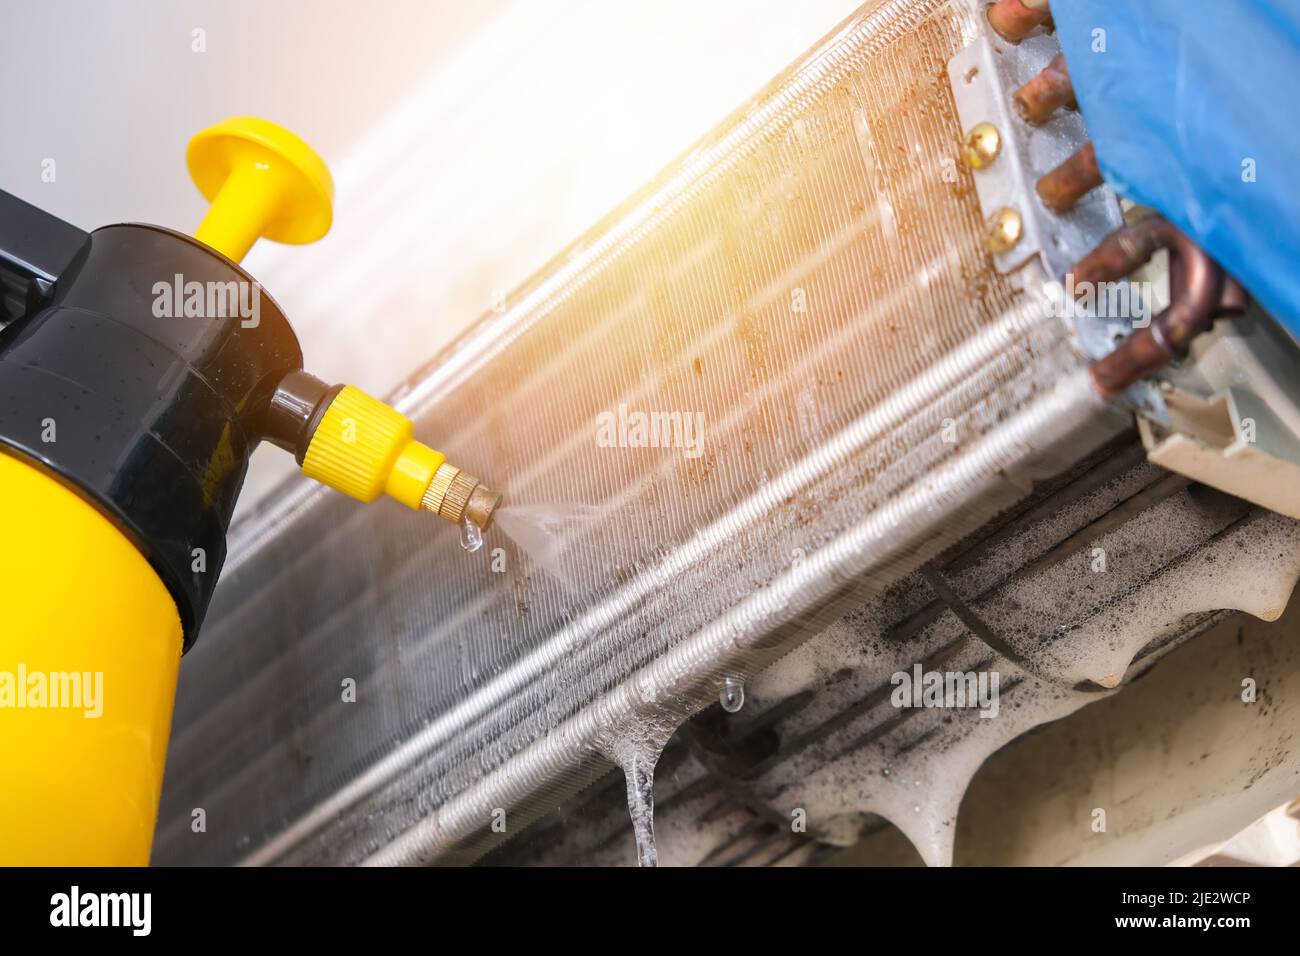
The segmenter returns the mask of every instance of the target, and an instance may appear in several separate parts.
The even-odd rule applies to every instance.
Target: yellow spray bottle
[[[194,138],[186,155],[193,179],[213,204],[194,238],[158,226],[114,224],[88,234],[0,191],[0,386],[0,864],[144,864],[149,860],[180,657],[196,638],[225,557],[225,536],[252,450],[264,439],[292,452],[307,475],[365,502],[385,494],[454,522],[486,528],[501,497],[414,438],[410,420],[354,387],[330,386],[304,371],[299,343],[279,307],[237,263],[259,236],[292,244],[323,237],[332,220],[332,181],[324,164],[304,142],[271,122],[245,117],[225,121]]]

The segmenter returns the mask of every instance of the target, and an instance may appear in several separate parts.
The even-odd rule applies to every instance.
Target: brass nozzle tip
[[[480,483],[472,492],[464,514],[482,530],[487,530],[493,519],[496,509],[500,506],[503,496]]]
[[[487,530],[502,499],[500,494],[487,488],[479,479],[445,462],[437,470],[421,501],[422,507],[457,525],[468,519],[481,530]]]

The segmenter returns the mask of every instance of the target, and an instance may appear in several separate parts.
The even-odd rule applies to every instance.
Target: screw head
[[[1000,153],[1001,141],[999,130],[990,122],[980,122],[967,133],[963,145],[963,157],[967,165],[973,169],[983,169],[990,165]]]
[[[1009,251],[1017,245],[1023,233],[1023,221],[1019,212],[1009,207],[1003,207],[989,220],[985,239],[986,247],[995,254]]]

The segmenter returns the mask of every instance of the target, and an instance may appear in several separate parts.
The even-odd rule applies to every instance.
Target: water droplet
[[[732,678],[727,678],[724,683],[720,695],[720,703],[724,711],[731,713],[736,713],[742,709],[744,702],[744,685],[742,681]]]
[[[483,537],[481,529],[466,517],[462,520],[460,541],[463,549],[471,553],[479,550],[483,544]]]

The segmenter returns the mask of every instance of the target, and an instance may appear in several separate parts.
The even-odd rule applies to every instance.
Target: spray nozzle
[[[306,372],[294,371],[282,378],[268,407],[263,427],[265,438],[293,453],[306,475],[360,500],[370,502],[384,493],[414,509],[422,508],[458,525],[472,524],[480,531],[488,529],[502,496],[447,461],[443,454],[413,439],[413,424],[403,414],[352,386],[330,386]],[[186,155],[193,179],[212,204],[195,237],[237,262],[260,236],[288,243],[308,243],[325,235],[331,224],[333,185],[328,169],[312,149],[288,130],[255,117],[233,117],[195,136]]]
[[[490,525],[495,512],[502,500],[502,495],[488,488],[479,479],[444,461],[439,468],[422,497],[420,506],[458,525],[467,520],[481,530],[486,530]]]
[[[330,386],[302,370],[286,374],[274,393],[265,420],[265,438],[293,453],[306,475],[361,501],[372,501],[385,494],[414,509],[425,509],[456,525],[468,522],[486,531],[503,497],[473,476],[446,461],[446,456],[413,438],[413,425],[406,416],[353,386]]]

